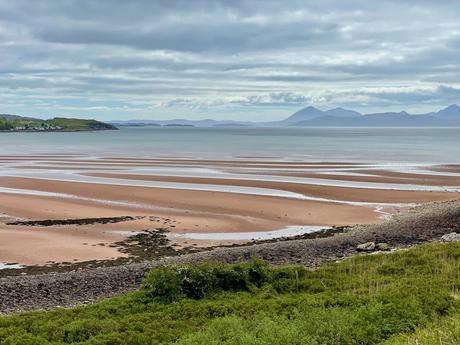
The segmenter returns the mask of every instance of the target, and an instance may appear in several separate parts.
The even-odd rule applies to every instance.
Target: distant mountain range
[[[433,112],[424,114],[410,114],[404,111],[400,112],[394,112],[363,114],[352,110],[341,108],[336,108],[324,111],[312,106],[309,106],[298,111],[282,121],[259,122],[239,121],[221,121],[209,119],[196,121],[183,119],[165,120],[142,120],[112,121],[111,123],[117,126],[145,126],[154,125],[158,126],[179,125],[202,127],[245,126],[274,127],[443,127],[460,126],[460,106],[453,104],[437,112]]]
[[[231,121],[233,120],[226,121],[222,121],[210,119],[198,120],[174,119],[172,120],[137,120],[115,121],[108,122],[116,126],[131,126],[135,127],[140,126],[172,126],[170,125],[179,126],[188,126],[203,127],[226,126],[255,126],[258,124],[255,122],[251,122]]]

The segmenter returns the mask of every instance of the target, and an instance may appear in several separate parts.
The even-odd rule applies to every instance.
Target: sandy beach
[[[450,166],[448,172],[437,166],[401,168],[368,163],[336,162],[307,162],[258,159],[213,160],[173,158],[100,157],[89,159],[75,155],[37,156],[0,156],[0,196],[2,201],[0,207],[0,264],[15,263],[22,265],[44,265],[52,263],[109,260],[128,256],[120,250],[119,244],[133,234],[160,229],[167,232],[169,241],[178,248],[215,246],[221,244],[244,243],[248,238],[237,233],[252,233],[261,234],[295,228],[301,231],[345,225],[378,223],[392,214],[403,212],[415,204],[455,199],[459,197],[460,176],[456,175],[457,166]],[[115,217],[136,217],[132,220],[105,224],[95,221],[91,224],[14,225],[19,220],[55,220]],[[222,235],[219,241],[219,234],[232,233],[231,240]]]
[[[241,262],[256,257],[275,265],[300,264],[314,268],[326,262],[337,261],[347,257],[358,255],[357,245],[370,241],[384,241],[393,249],[404,249],[422,243],[436,241],[460,226],[460,204],[458,200],[453,202],[442,202],[419,206],[403,214],[397,215],[391,219],[378,224],[351,226],[346,232],[328,236],[323,238],[295,239],[230,248],[218,248],[208,251],[140,262],[134,262],[108,267],[92,267],[40,274],[32,271],[32,275],[0,277],[0,313],[11,313],[27,310],[48,309],[65,306],[70,307],[98,300],[138,289],[142,279],[151,269],[166,264],[194,264],[209,260],[227,263]]]

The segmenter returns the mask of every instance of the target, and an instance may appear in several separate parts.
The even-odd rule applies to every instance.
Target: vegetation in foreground
[[[229,345],[282,344],[383,344],[390,345],[413,344],[458,344],[460,339],[460,302],[457,298],[460,288],[460,243],[430,244],[394,253],[353,257],[342,262],[328,264],[313,270],[298,266],[271,267],[260,261],[230,265],[207,263],[197,266],[173,266],[156,269],[145,278],[139,291],[100,302],[89,306],[0,317],[0,344],[225,344]]]

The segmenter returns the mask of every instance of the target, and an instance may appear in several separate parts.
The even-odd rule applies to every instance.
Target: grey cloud
[[[310,101],[310,98],[304,95],[296,93],[290,92],[282,92],[278,93],[270,93],[266,95],[256,95],[250,96],[240,100],[232,101],[232,103],[237,103],[244,104],[270,106],[276,105],[280,106],[291,105],[296,105],[300,106],[306,104]]]
[[[104,44],[126,46],[142,49],[153,50],[168,50],[190,52],[201,52],[206,51],[226,53],[236,53],[242,51],[279,48],[315,44],[319,44],[325,40],[330,40],[336,36],[337,27],[333,24],[311,23],[297,23],[289,25],[262,25],[254,23],[236,22],[209,22],[205,21],[182,24],[169,23],[142,30],[129,30],[125,28],[77,27],[52,27],[41,30],[36,33],[37,37],[45,41],[59,43],[86,44]],[[310,30],[311,26],[315,30]]]
[[[460,74],[460,2],[452,0],[439,1],[353,0],[293,1],[221,0],[174,1],[52,0],[0,0],[0,94],[7,95],[0,98],[0,106],[11,107],[27,98],[39,100],[55,96],[58,108],[61,99],[66,97],[111,102],[120,100],[135,109],[140,105],[158,104],[171,110],[178,106],[193,109],[190,116],[199,116],[199,109],[218,107],[220,112],[235,106],[266,109],[299,106],[307,103],[372,107],[381,106],[453,103],[459,102]]]
[[[278,106],[301,106],[309,102],[310,98],[301,94],[289,92],[280,92],[278,93],[272,93],[225,99],[216,99],[206,100],[194,98],[175,98],[166,102],[161,103],[160,106],[164,106],[170,108],[179,107],[183,107],[192,109],[207,108],[214,106],[236,105],[243,106],[271,106],[269,107]]]

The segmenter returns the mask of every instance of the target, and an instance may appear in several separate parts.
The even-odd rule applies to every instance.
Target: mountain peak
[[[460,117],[460,106],[456,105],[457,104],[453,104],[437,112],[435,115],[439,117],[449,118],[456,117]]]
[[[322,111],[317,108],[313,106],[308,106],[300,110],[302,113],[302,111],[306,112],[304,111],[311,111],[318,112]]]
[[[313,106],[308,106],[296,112],[284,121],[285,123],[290,124],[311,119],[322,116],[324,112],[318,109]]]
[[[363,115],[353,110],[345,109],[340,107],[336,107],[325,112],[324,111],[325,115],[329,116],[345,118],[346,117],[358,117]]]
[[[460,110],[460,106],[459,106],[456,104],[452,104],[448,106],[445,110],[454,110],[458,111]]]

